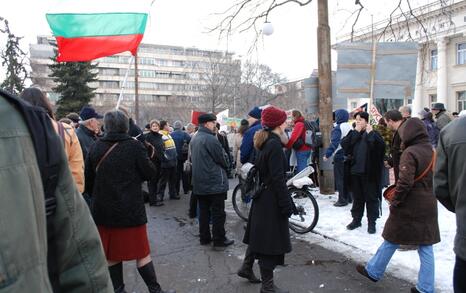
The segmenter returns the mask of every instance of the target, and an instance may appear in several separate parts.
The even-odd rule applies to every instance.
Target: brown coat
[[[427,133],[422,121],[416,118],[410,118],[399,129],[400,136],[405,149],[401,155],[399,179],[396,184],[395,202],[390,206],[390,215],[385,225],[384,230],[382,235],[385,240],[398,244],[411,245],[430,245],[440,242],[440,236],[438,222],[437,202],[432,189],[432,171],[428,172],[426,176],[416,182],[413,180],[425,171],[432,159],[433,150]]]

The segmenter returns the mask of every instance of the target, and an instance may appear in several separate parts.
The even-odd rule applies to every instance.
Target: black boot
[[[254,254],[250,251],[249,246],[248,246],[243,263],[240,269],[237,273],[237,275],[241,277],[249,280],[249,282],[254,283],[261,283],[261,280],[256,277],[253,270],[254,258]]]
[[[289,291],[286,291],[279,288],[274,285],[273,276],[273,270],[267,269],[263,267],[260,267],[261,276],[262,282],[260,293],[289,293]]]
[[[164,291],[162,290],[160,285],[157,281],[157,279],[152,261],[139,268],[138,269],[139,274],[140,274],[148,288],[149,292],[150,293],[176,293],[176,291],[172,290]]]
[[[368,224],[368,228],[367,230],[369,234],[375,234],[376,232],[376,225],[375,221],[369,221]]]
[[[360,218],[359,220],[353,218],[352,222],[345,227],[349,230],[353,230],[361,226],[361,222]]]
[[[123,276],[123,269],[122,262],[119,263],[108,267],[108,268],[114,290],[115,293],[127,293],[124,289]]]

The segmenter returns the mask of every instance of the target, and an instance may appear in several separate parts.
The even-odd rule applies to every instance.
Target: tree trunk
[[[328,19],[328,0],[318,0],[318,27],[317,31],[318,55],[319,92],[319,111],[320,129],[322,133],[323,145],[323,149],[329,148],[330,140],[330,135],[332,128],[332,80],[331,63],[330,30]],[[334,187],[334,181],[333,170],[322,170],[322,176],[320,182],[320,192],[323,194],[331,194],[335,192]],[[320,154],[321,158],[323,155],[321,152]]]

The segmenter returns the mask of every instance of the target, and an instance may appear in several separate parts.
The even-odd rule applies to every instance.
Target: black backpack
[[[314,149],[316,149],[322,146],[322,135],[319,128],[318,124],[314,121],[305,121],[304,123],[305,127],[305,131],[306,135],[304,143]]]
[[[250,195],[253,199],[258,197],[261,192],[265,189],[265,185],[261,180],[259,174],[258,168],[256,166],[252,166],[250,170],[248,172],[246,177],[243,181],[242,183],[243,189],[242,187],[242,192],[247,195]]]
[[[56,209],[56,202],[55,191],[58,183],[59,173],[60,156],[56,155],[64,150],[59,137],[56,133],[48,115],[43,108],[33,106],[7,92],[0,89],[0,95],[6,99],[10,103],[21,113],[28,127],[35,150],[38,166],[40,172],[44,190],[47,225],[48,254],[47,252],[49,278],[54,292],[59,292],[59,283],[55,253],[56,249],[54,238],[54,229],[52,219]]]

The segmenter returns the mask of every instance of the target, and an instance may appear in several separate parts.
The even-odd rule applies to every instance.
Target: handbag
[[[185,162],[183,164],[183,172],[186,176],[191,177],[192,173],[192,169],[191,154],[191,149],[190,145],[188,145],[188,149],[187,158]]]
[[[395,199],[396,184],[392,184],[384,190],[383,195],[384,198],[390,205]],[[436,152],[437,151],[433,150],[432,159],[427,167],[419,176],[415,178],[413,183],[415,183],[425,177],[428,173],[428,172],[432,170],[435,164],[436,156]]]

